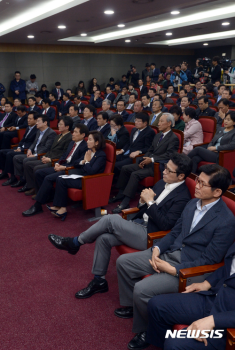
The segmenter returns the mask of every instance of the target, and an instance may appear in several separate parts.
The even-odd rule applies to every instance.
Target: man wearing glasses
[[[147,304],[150,299],[155,296],[160,294],[177,293],[179,286],[179,270],[191,267],[218,263],[222,261],[228,249],[233,243],[235,236],[235,219],[233,214],[223,201],[221,197],[230,185],[231,177],[228,170],[216,164],[203,165],[199,170],[201,174],[196,178],[195,197],[186,206],[180,218],[172,230],[163,238],[158,242],[154,243],[152,248],[141,252],[121,255],[117,260],[117,269],[119,288],[120,304],[126,308],[120,308],[115,310],[115,315],[122,318],[128,318],[133,317],[133,327],[132,332],[137,333],[128,345],[128,349],[145,349],[149,344],[146,337],[146,333],[148,322]],[[148,204],[150,209],[154,202]],[[142,278],[150,274],[152,276],[142,279]],[[152,338],[148,340],[152,343]],[[170,168],[169,162],[167,165]]]
[[[89,283],[88,287],[77,292],[75,296],[80,299],[88,298],[97,293],[103,293],[108,291],[108,283],[105,277],[108,268],[112,247],[115,246],[125,244],[129,247],[143,251],[147,249],[147,233],[171,229],[179,218],[184,208],[191,198],[189,191],[185,183],[185,179],[191,172],[191,161],[185,154],[174,153],[169,160],[163,173],[163,179],[156,183],[153,189],[144,189],[141,194],[139,204],[139,211],[136,216],[129,221],[123,219],[118,215],[106,215],[95,224],[75,238],[65,238],[54,235],[49,235],[49,240],[56,248],[67,251],[71,254],[76,254],[82,245],[96,241],[92,272],[95,278]],[[80,249],[86,249],[85,247]]]

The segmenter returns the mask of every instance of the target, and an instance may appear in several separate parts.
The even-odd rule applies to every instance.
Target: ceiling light
[[[168,32],[164,35],[171,36],[173,34],[170,32]]]
[[[107,10],[103,12],[106,13],[104,14],[110,15],[114,14],[114,11],[112,10]]]
[[[120,28],[125,27],[125,25],[123,24],[118,24],[117,26]]]
[[[130,41],[132,40],[129,39],[125,40],[125,42],[132,42]]]
[[[181,13],[178,11],[172,11],[171,14],[173,15],[177,15]]]
[[[59,25],[58,28],[61,29],[65,29],[67,27],[64,25]]]
[[[86,33],[82,33],[82,34],[80,35],[84,37],[88,35]]]
[[[202,45],[207,46],[208,46],[208,43],[205,43]]]
[[[26,36],[31,39],[34,38],[34,37],[35,36],[31,35]]]
[[[223,22],[222,25],[225,26],[230,25],[230,23],[228,22]]]

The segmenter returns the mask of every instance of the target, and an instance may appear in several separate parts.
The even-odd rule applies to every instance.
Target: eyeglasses
[[[176,173],[178,172],[172,171],[168,168],[167,163],[166,165],[165,163],[164,168],[168,174],[171,173]]]
[[[206,185],[203,181],[198,178],[200,177],[196,177],[195,180],[196,184],[199,184],[199,188],[206,187],[212,187],[210,185]]]

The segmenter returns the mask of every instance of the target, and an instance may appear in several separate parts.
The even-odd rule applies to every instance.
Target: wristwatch
[[[154,201],[150,201],[147,203],[148,207],[149,207],[155,203]]]

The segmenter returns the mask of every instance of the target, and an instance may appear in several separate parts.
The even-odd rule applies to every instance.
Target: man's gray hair
[[[107,99],[103,100],[103,102],[106,102],[110,107],[111,103],[111,100]]]
[[[163,116],[164,114],[167,118],[167,122],[171,122],[171,127],[174,127],[175,125],[175,121],[174,116],[170,113],[164,113],[163,111]]]

